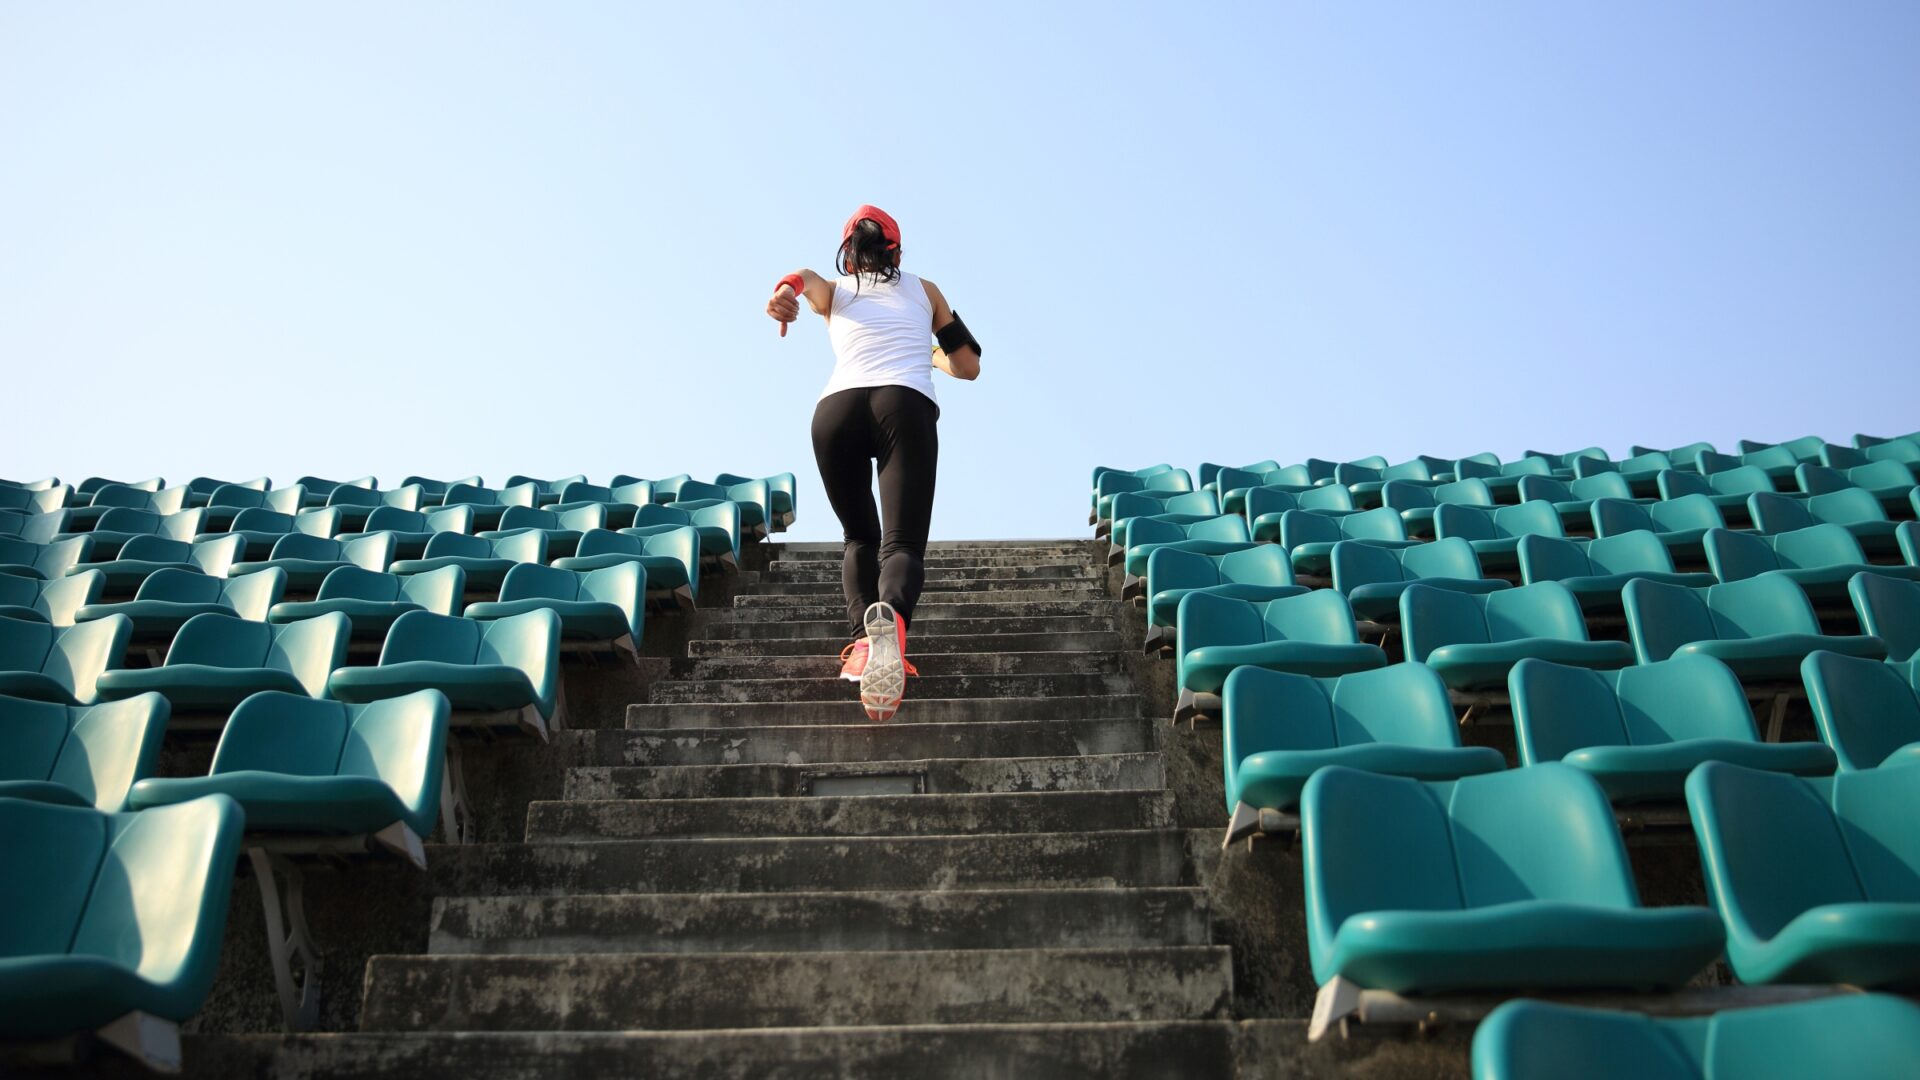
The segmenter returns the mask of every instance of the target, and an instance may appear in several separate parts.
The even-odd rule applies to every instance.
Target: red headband
[[[899,248],[901,241],[901,234],[897,222],[884,211],[871,205],[861,205],[847,221],[843,229],[843,243],[851,237],[856,226],[863,220],[870,220],[879,225],[884,237],[892,248]]]

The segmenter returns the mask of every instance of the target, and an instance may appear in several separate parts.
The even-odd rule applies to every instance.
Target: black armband
[[[970,346],[978,356],[982,348],[955,311],[951,322],[937,331],[935,335],[941,349],[950,355],[960,348]]]

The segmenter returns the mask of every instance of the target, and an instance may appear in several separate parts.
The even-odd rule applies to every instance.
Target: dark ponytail
[[[901,251],[887,240],[879,224],[871,219],[863,219],[857,223],[851,234],[841,245],[836,256],[836,269],[841,275],[848,276],[871,273],[883,282],[892,283],[900,279],[900,271],[896,263]]]

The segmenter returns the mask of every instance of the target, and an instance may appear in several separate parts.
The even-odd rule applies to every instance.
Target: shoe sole
[[[895,611],[884,602],[870,605],[864,617],[869,649],[868,661],[860,682],[861,702],[870,719],[879,722],[890,720],[898,710],[903,696],[905,679],[904,663],[899,646]]]

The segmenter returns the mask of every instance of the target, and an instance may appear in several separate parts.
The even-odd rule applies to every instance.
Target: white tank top
[[[836,279],[827,327],[836,358],[834,369],[820,398],[852,388],[892,385],[908,386],[937,402],[932,378],[932,304],[919,277],[902,271],[897,281],[887,284],[871,274],[850,277]]]

